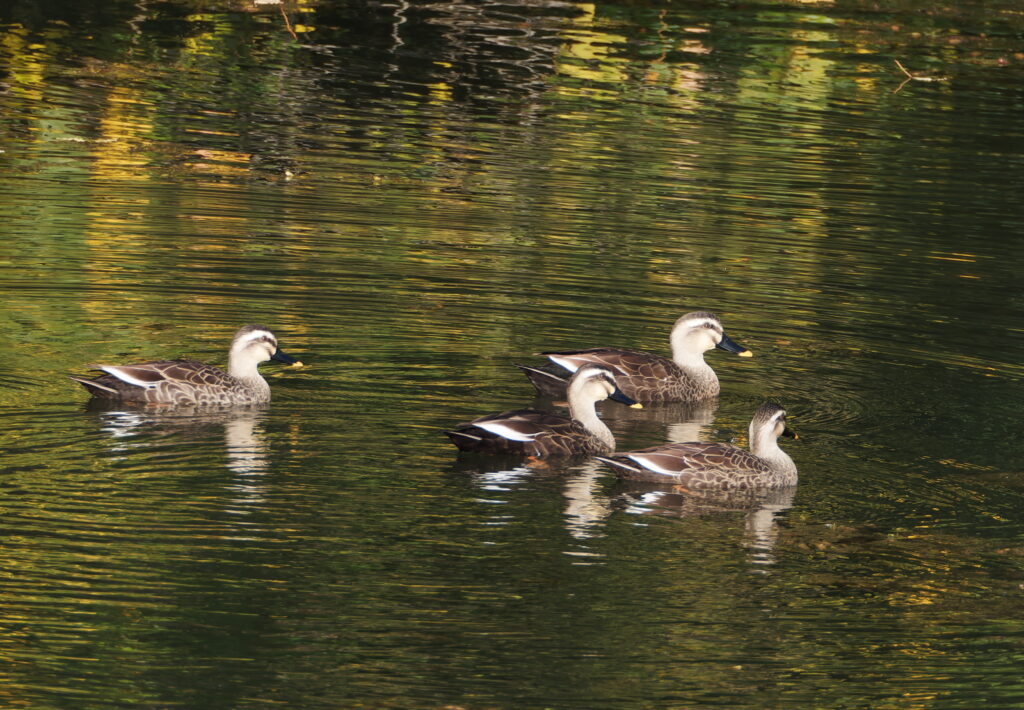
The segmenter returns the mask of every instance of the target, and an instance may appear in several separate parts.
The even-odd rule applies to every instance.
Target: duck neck
[[[687,341],[686,332],[680,331],[672,334],[670,341],[673,362],[695,379],[710,382],[717,382],[717,377],[713,369],[705,362],[703,351],[693,349]]]
[[[229,358],[228,369],[227,373],[247,386],[256,389],[269,389],[269,386],[258,370],[258,362],[253,359],[242,356],[235,356],[233,353]]]
[[[771,432],[763,430],[755,431],[752,425],[749,432],[751,453],[764,460],[775,470],[781,473],[792,474],[795,484],[796,467],[790,456],[778,446],[777,438]]]
[[[614,436],[608,427],[597,415],[594,401],[581,400],[579,393],[569,392],[569,407],[570,417],[581,424],[587,431],[607,444],[611,451],[615,446]]]

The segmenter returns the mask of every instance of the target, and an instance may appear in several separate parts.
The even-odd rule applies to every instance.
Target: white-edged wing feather
[[[528,433],[519,431],[512,427],[501,421],[475,421],[473,424],[494,434],[510,440],[528,442],[533,441],[538,432]]]
[[[122,366],[96,365],[97,369],[104,371],[122,381],[132,385],[147,388],[153,388],[165,379],[161,374],[154,371],[136,366]],[[148,376],[148,380],[143,378]]]

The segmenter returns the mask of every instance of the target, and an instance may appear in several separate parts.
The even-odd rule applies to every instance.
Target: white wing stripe
[[[500,422],[476,422],[475,425],[497,435],[510,440],[529,442],[533,441],[536,434],[523,434]]]
[[[571,372],[575,372],[579,367],[579,363],[573,361],[573,360],[553,355],[548,355],[548,358],[553,362],[563,367]]]
[[[642,454],[631,454],[627,457],[635,461],[645,468],[653,472],[666,475],[674,475],[678,473],[678,471],[673,471],[661,468],[646,458],[646,456]]]
[[[124,372],[117,366],[110,366],[102,365],[98,368],[108,373],[120,380],[129,384],[145,388],[153,388],[157,386],[158,382],[147,382],[134,377]]]

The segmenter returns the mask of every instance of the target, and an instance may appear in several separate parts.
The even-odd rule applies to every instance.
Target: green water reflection
[[[1021,321],[1021,17],[1014,3],[672,3],[496,3],[176,2],[12,3],[0,8],[0,443],[0,705],[7,707],[572,707],[889,708],[1024,707],[1019,606],[1024,578]],[[692,308],[710,308],[755,356],[749,362],[710,352],[724,392],[706,408],[601,409],[623,448],[696,437],[743,442],[751,411],[766,397],[783,402],[802,440],[786,445],[802,471],[796,493],[743,510],[709,512],[687,497],[623,485],[591,462],[543,468],[457,456],[440,431],[473,415],[530,404],[531,387],[511,365],[543,349],[609,344],[667,353],[669,324]],[[243,322],[267,323],[306,369],[264,367],[275,396],[269,408],[241,412],[93,411],[67,375],[91,363],[187,355],[223,365],[230,336]],[[939,82],[904,82],[894,60]]]

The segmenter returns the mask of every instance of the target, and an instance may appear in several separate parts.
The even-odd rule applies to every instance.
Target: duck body
[[[719,395],[720,387],[716,373],[704,360],[703,353],[715,347],[749,358],[753,353],[728,338],[717,316],[707,311],[695,311],[681,316],[674,324],[670,338],[673,355],[671,359],[647,352],[607,347],[574,350],[542,352],[557,369],[539,368],[518,364],[541,395],[555,397],[565,397],[567,376],[585,364],[601,365],[612,371],[623,394],[639,402],[657,403],[698,401]]]
[[[636,402],[621,393],[611,372],[606,368],[595,365],[588,365],[575,372],[568,385],[569,416],[531,409],[513,410],[484,416],[460,425],[445,433],[460,450],[487,453],[515,453],[539,457],[588,455],[613,452],[615,444],[611,430],[598,418],[594,405],[598,401],[608,398],[636,407]]]
[[[638,401],[652,403],[696,401],[717,396],[720,390],[719,379],[710,367],[685,370],[670,359],[646,352],[603,347],[573,351],[553,351],[541,353],[556,363],[561,373],[518,364],[541,395],[564,398],[568,376],[583,363],[603,364],[616,374],[616,380],[624,394]]]
[[[445,432],[460,450],[496,454],[523,454],[540,458],[554,456],[590,455],[610,452],[615,446],[601,437],[593,434],[584,426],[568,417],[545,411],[529,409],[520,409],[484,416],[460,425],[454,430]]]
[[[229,356],[228,371],[191,359],[161,360],[128,365],[94,365],[93,368],[105,372],[98,377],[70,376],[72,380],[80,383],[97,399],[110,402],[177,405],[234,405],[267,403],[271,398],[270,387],[258,371],[258,364],[270,359],[299,366],[296,360],[280,351],[275,336],[267,329],[260,326],[245,326],[235,334]]]
[[[784,410],[776,404],[765,404],[758,409],[750,425],[750,451],[726,444],[698,442],[668,444],[615,454],[600,459],[611,466],[617,474],[627,479],[676,484],[693,491],[712,490],[750,490],[791,486],[797,483],[797,469],[793,461],[777,444],[777,436],[797,437],[786,427]]]
[[[79,382],[96,398],[129,403],[191,405],[259,404],[270,401],[270,388],[264,379],[241,380],[216,367],[195,360],[178,359],[121,366],[97,366],[108,373],[91,379],[71,377]]]

